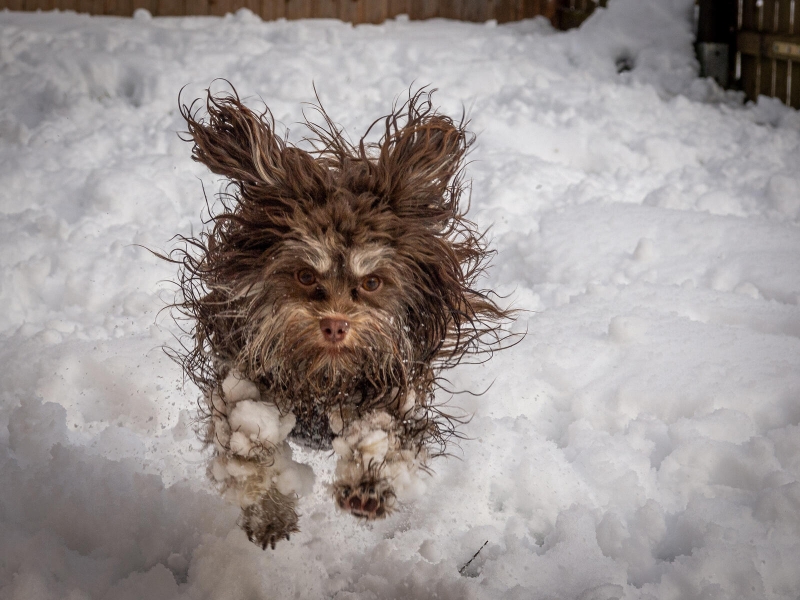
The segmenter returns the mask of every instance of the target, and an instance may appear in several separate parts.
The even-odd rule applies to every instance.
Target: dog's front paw
[[[264,549],[268,546],[274,549],[277,542],[283,539],[289,540],[291,533],[299,532],[298,523],[298,516],[295,510],[295,503],[293,499],[279,492],[273,487],[254,503],[243,508],[239,524],[246,533],[249,540]]]
[[[340,508],[356,517],[371,520],[383,518],[390,514],[394,507],[395,499],[395,494],[391,485],[385,480],[370,477],[366,477],[356,484],[350,484],[342,481],[334,483],[334,496],[337,504]]]

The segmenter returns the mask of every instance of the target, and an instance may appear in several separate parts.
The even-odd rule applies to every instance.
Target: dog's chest
[[[319,405],[304,407],[304,410],[296,413],[296,424],[290,436],[294,441],[308,447],[315,449],[331,449],[333,440],[335,436],[330,426],[328,417],[323,407]]]

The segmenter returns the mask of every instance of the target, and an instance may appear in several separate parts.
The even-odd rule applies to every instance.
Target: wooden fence
[[[749,100],[756,100],[759,94],[774,97],[795,108],[800,108],[800,0],[699,0],[698,49],[702,75],[714,77],[721,85],[743,90]]]
[[[738,52],[738,73],[742,88],[750,99],[755,99],[760,94],[778,98],[793,107],[800,108],[800,0],[743,0],[738,3],[736,48]]]
[[[501,23],[544,15],[557,27],[565,29],[576,26],[586,18],[598,4],[605,6],[606,0],[0,0],[0,8],[21,11],[71,10],[98,15],[131,16],[136,9],[145,8],[155,16],[221,15],[246,7],[265,20],[315,18],[334,18],[353,23],[380,23],[401,14],[407,14],[414,20],[437,17],[478,22],[494,19]]]

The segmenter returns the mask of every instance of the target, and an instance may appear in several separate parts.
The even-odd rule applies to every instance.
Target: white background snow
[[[402,598],[478,599],[799,598],[800,580],[800,117],[769,98],[743,107],[740,96],[696,77],[691,0],[616,0],[577,30],[556,33],[543,19],[505,25],[399,20],[355,28],[337,21],[262,22],[246,10],[222,19],[91,18],[83,15],[0,13],[0,575],[3,600],[333,598],[339,600]],[[479,140],[468,169],[473,183],[471,218],[490,230],[498,253],[487,282],[524,311],[514,326],[526,339],[484,365],[450,373],[454,388],[489,391],[479,397],[458,394],[451,402],[475,414],[456,457],[437,461],[426,495],[388,520],[368,526],[337,513],[324,485],[334,460],[327,452],[298,452],[319,473],[314,493],[300,501],[303,531],[273,552],[259,550],[235,525],[236,511],[211,492],[191,422],[197,394],[160,350],[179,331],[162,307],[173,298],[175,269],[141,248],[170,249],[172,236],[201,229],[202,183],[213,193],[221,183],[189,159],[190,146],[179,139],[178,91],[191,100],[219,76],[230,80],[253,107],[264,101],[298,141],[302,103],[313,100],[313,81],[328,112],[356,138],[412,85],[433,84],[443,111],[458,115],[465,105]],[[459,570],[488,539],[478,557],[460,575]],[[634,69],[617,74],[621,58]]]

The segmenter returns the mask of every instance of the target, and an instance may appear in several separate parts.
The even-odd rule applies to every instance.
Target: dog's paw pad
[[[388,483],[382,482],[367,481],[355,486],[340,484],[335,485],[335,498],[339,507],[356,517],[371,520],[383,518],[390,514],[394,505],[395,495],[393,489]]]

